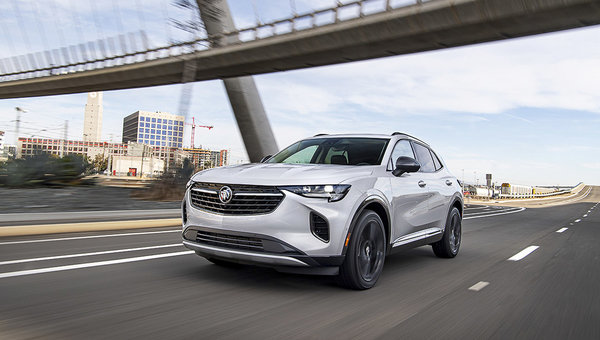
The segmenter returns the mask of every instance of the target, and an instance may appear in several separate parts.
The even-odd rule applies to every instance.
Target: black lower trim
[[[296,248],[280,240],[270,236],[253,233],[220,230],[212,228],[195,226],[188,226],[183,233],[183,238],[188,241],[200,244],[205,244],[218,247],[225,249],[240,249],[260,253],[278,255],[284,255],[302,261],[311,267],[305,269],[312,272],[311,268],[324,267],[337,267],[343,264],[345,257],[344,255],[332,256],[325,256],[313,257],[308,255]],[[246,261],[239,261],[229,258],[223,258],[223,260],[248,264],[253,264]],[[248,244],[241,246],[235,243],[240,241],[243,237]],[[304,269],[290,268],[287,272],[291,270],[298,272],[304,271]],[[323,272],[333,272],[333,269],[324,269]],[[225,236],[232,236],[232,241],[227,240]],[[262,247],[257,247],[258,242],[262,243]],[[198,255],[202,256],[202,252],[197,251]],[[283,271],[280,267],[276,267],[277,270]],[[318,274],[318,270],[312,274]],[[332,274],[322,274],[325,275],[334,275]],[[212,254],[211,257],[217,257]]]
[[[389,253],[389,254],[393,254],[418,247],[426,245],[437,242],[438,241],[443,237],[443,233],[442,233],[422,239],[395,247],[392,247]]]
[[[345,257],[346,256],[341,255],[337,256],[321,257],[316,257],[302,256],[304,257],[296,256],[291,256],[298,259],[308,264],[310,264],[307,259],[309,259],[314,262],[316,266],[339,266],[343,264]]]

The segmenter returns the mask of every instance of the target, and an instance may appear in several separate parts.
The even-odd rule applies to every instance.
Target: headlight
[[[285,190],[305,197],[318,198],[327,198],[330,202],[334,202],[343,199],[349,190],[351,186],[347,185],[337,184],[339,185],[316,185],[294,186],[289,186],[279,187],[280,190]]]

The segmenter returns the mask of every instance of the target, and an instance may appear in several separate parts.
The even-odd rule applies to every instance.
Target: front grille
[[[233,185],[210,183],[195,183],[192,187],[190,192],[191,204],[197,208],[216,213],[227,215],[245,215],[264,214],[272,212],[280,203],[284,196],[277,188],[268,186],[238,185]],[[232,199],[227,203],[222,203],[219,198],[219,191],[223,186],[227,186],[232,189],[233,195]]]
[[[237,236],[219,233],[208,232],[204,231],[198,231],[196,237],[196,242],[204,244],[228,248],[233,248],[238,249],[255,251],[264,252],[264,249],[262,240],[257,238],[241,236]]]

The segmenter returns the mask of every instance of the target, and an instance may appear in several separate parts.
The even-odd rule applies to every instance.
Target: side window
[[[400,140],[395,144],[388,166],[388,170],[393,170],[395,166],[397,159],[402,156],[413,158],[415,158],[412,148],[408,140]]]
[[[417,158],[421,165],[420,172],[435,172],[435,167],[433,159],[431,154],[428,148],[418,143],[414,143],[415,151],[417,155]]]
[[[439,171],[442,167],[442,166],[441,162],[435,153],[431,149],[430,151],[432,155],[435,167],[435,171]]]

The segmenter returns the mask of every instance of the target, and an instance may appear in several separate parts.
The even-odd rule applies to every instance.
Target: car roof
[[[358,138],[386,138],[388,139],[392,137],[390,135],[380,134],[366,134],[362,133],[364,134],[318,134],[314,136],[306,138],[306,139],[319,138],[353,138],[351,137]]]
[[[390,139],[395,136],[407,137],[408,138],[426,145],[429,146],[429,144],[425,142],[420,139],[405,133],[395,132],[390,135],[386,134],[368,134],[364,133],[360,134],[318,134],[311,137],[305,139],[322,138],[353,138],[351,137],[358,138],[385,138]]]

